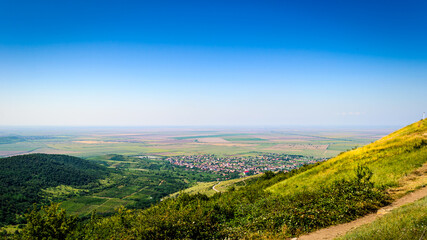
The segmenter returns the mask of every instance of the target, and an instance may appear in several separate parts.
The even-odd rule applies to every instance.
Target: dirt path
[[[166,180],[161,180],[161,181],[158,186],[161,186],[165,181]]]
[[[222,182],[219,182],[213,186],[212,189],[217,192],[221,192],[215,188],[215,187],[221,183]]]
[[[128,195],[123,197],[123,198],[120,199],[125,199],[130,197],[140,192],[146,188],[147,187],[144,187],[140,189],[139,190]]]
[[[90,196],[94,198],[104,199],[108,199],[108,200],[113,198],[109,197],[104,197],[98,196],[92,195],[94,196]]]
[[[391,205],[384,207],[380,209],[375,213],[371,214],[348,223],[336,225],[331,227],[319,230],[306,235],[301,236],[295,239],[302,240],[312,240],[333,239],[343,235],[349,231],[354,229],[362,225],[370,223],[384,215],[388,213],[392,210],[406,204],[414,202],[422,198],[427,196],[427,187],[425,187],[404,196],[394,201]]]
[[[99,205],[95,207],[92,211],[97,209],[104,205],[104,204],[108,202],[113,198],[104,198],[107,199],[106,201]]]

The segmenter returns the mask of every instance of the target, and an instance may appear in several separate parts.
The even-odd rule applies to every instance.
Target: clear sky
[[[353,1],[248,1],[219,0],[211,1],[94,1],[88,0],[38,1],[0,0],[0,125],[140,126],[223,125],[246,126],[309,125],[326,126],[359,125],[405,125],[420,119],[423,111],[427,111],[427,1],[367,1],[363,0]]]

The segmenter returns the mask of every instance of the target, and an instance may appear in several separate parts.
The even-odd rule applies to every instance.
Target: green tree
[[[52,204],[49,206],[44,206],[39,210],[34,206],[33,210],[28,214],[26,216],[27,221],[27,225],[23,231],[23,239],[38,239],[42,240],[49,239],[64,239],[76,228],[78,219],[74,216],[67,216],[65,210],[59,208],[60,204]]]

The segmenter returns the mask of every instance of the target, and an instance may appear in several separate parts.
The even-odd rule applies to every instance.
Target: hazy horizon
[[[382,131],[390,133],[405,126],[381,125],[383,126],[368,125],[364,126],[346,125],[314,126],[303,125],[297,126],[247,126],[237,125],[235,126],[0,126],[0,135],[26,135],[36,133],[44,135],[53,133],[58,134],[69,132],[69,133],[98,132],[126,133],[171,132],[192,132],[205,133],[207,134],[217,132],[257,132],[280,131],[290,132],[319,131],[331,132],[342,131],[350,132],[373,131]]]
[[[190,1],[151,3],[144,2],[84,1],[61,2],[3,1],[0,5],[0,126],[152,126],[156,127],[221,126],[402,126],[418,121],[427,110],[427,31],[427,2],[413,0],[404,2],[396,1],[360,1],[351,3],[338,1],[270,1],[261,3],[242,1],[217,1],[210,3]]]

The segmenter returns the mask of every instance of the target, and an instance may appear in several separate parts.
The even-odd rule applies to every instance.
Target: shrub
[[[52,205],[43,207],[39,210],[34,206],[33,210],[28,214],[26,216],[27,220],[27,224],[23,231],[23,239],[64,239],[71,233],[72,233],[77,225],[77,218],[72,216],[67,216],[64,209],[59,209],[59,204],[50,204]]]

